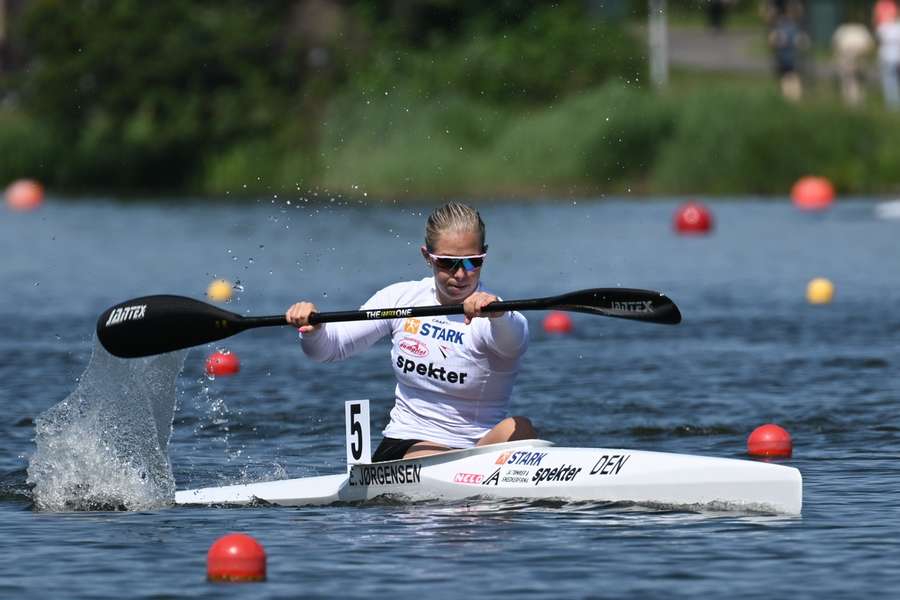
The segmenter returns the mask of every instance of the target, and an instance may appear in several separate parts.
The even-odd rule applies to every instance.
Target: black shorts
[[[381,462],[402,459],[408,450],[414,445],[424,440],[410,439],[399,439],[384,437],[372,456],[372,462]]]

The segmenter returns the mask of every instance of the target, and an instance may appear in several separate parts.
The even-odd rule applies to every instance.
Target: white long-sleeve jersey
[[[511,311],[498,318],[475,318],[469,326],[460,315],[332,323],[325,324],[312,333],[301,334],[301,346],[306,355],[319,363],[342,360],[370,347],[378,340],[390,333],[392,342],[391,360],[397,382],[391,420],[382,433],[390,438],[428,440],[454,448],[469,448],[508,414],[508,407],[515,378],[528,342],[528,322],[520,313]],[[396,283],[376,292],[360,310],[438,305],[433,276],[421,280]]]

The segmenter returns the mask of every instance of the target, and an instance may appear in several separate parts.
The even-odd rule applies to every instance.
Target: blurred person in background
[[[875,45],[874,38],[865,25],[858,23],[844,23],[837,28],[832,37],[832,42],[836,71],[840,85],[841,95],[845,103],[849,106],[859,106],[865,99],[866,59],[873,50]]]
[[[709,0],[707,6],[707,18],[709,26],[716,33],[720,32],[724,29],[729,7],[734,4],[736,0]]]
[[[801,28],[799,23],[802,12],[802,5],[798,2],[780,2],[773,4],[775,12],[771,25],[768,40],[774,56],[776,74],[779,80],[782,93],[788,100],[797,101],[802,97],[803,91],[802,80],[799,73],[799,65],[800,52],[809,47],[809,38]]]
[[[771,27],[774,23],[777,16],[784,13],[787,7],[787,0],[761,0],[759,6],[759,13],[765,22],[767,26]]]
[[[898,16],[898,8],[895,0],[878,0],[874,5],[872,15],[873,27],[876,31],[882,24],[893,21]]]
[[[879,44],[879,66],[884,100],[887,107],[892,110],[900,109],[900,21],[895,13],[893,19],[881,23],[876,32]]]

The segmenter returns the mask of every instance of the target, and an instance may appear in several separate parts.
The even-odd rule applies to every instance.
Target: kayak
[[[510,499],[624,503],[650,507],[757,512],[799,515],[802,507],[802,476],[796,468],[757,461],[624,449],[556,447],[551,442],[534,439],[456,450],[421,458],[372,463],[348,464],[347,473],[177,491],[174,499],[177,505],[231,505],[270,504],[284,506],[325,505],[342,502],[360,502],[384,496],[406,501],[448,501],[468,499]]]
[[[884,219],[900,219],[900,200],[893,200],[878,203],[875,207],[875,212],[877,218]]]

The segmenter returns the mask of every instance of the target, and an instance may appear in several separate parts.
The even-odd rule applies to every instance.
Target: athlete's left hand
[[[471,322],[473,318],[480,317],[496,318],[504,315],[506,311],[492,312],[483,312],[484,307],[491,303],[499,300],[496,295],[481,291],[476,291],[464,300],[463,305],[465,316],[465,322],[468,326]]]

